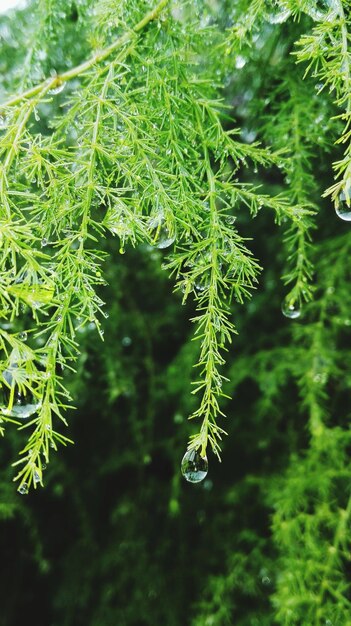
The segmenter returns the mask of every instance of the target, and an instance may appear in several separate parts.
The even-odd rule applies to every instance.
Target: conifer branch
[[[86,73],[92,68],[107,58],[117,50],[121,48],[130,42],[151,22],[157,19],[162,12],[169,4],[170,0],[160,0],[156,7],[144,16],[130,31],[125,33],[110,45],[104,49],[95,53],[91,58],[75,67],[54,77],[51,77],[47,80],[31,88],[20,94],[18,94],[0,104],[0,111],[6,112],[7,109],[16,105],[25,100],[29,100],[35,96],[42,95],[51,89],[54,89],[71,80]]]

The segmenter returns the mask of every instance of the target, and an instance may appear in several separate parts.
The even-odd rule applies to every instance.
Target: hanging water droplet
[[[279,0],[266,0],[265,4],[266,8],[265,14],[265,19],[272,24],[277,24],[285,22],[290,16],[291,12],[287,5],[283,2]]]
[[[58,81],[56,85],[48,91],[48,94],[52,95],[56,95],[60,93],[64,90],[66,83],[62,81]]]
[[[338,12],[338,4],[336,0],[314,0],[307,5],[304,10],[314,21],[330,21],[335,18]]]
[[[128,336],[124,336],[126,337],[123,337],[121,342],[123,347],[129,347],[132,343],[132,339]]]
[[[41,477],[38,471],[34,471],[33,479],[35,484],[39,483],[40,481],[41,483]]]
[[[25,419],[31,416],[37,412],[41,405],[40,401],[33,397],[33,396],[28,390],[26,394],[22,394],[19,392],[15,392],[13,404],[11,409],[3,408],[3,412],[7,415],[21,419]],[[6,394],[8,395],[10,391],[6,390]]]
[[[210,277],[205,274],[201,276],[194,282],[194,286],[196,290],[196,291],[200,292],[204,291],[210,287]]]
[[[194,286],[195,290],[201,292],[206,290],[210,288],[211,283],[212,263],[213,261],[211,251],[203,251],[196,255],[194,259],[194,263],[197,268],[201,268],[201,271],[197,272],[194,277]],[[222,264],[217,258],[217,263],[218,269],[221,269]]]
[[[299,317],[301,314],[301,309],[297,303],[288,298],[286,298],[283,303],[282,306],[282,312],[284,316],[291,319],[295,319]]]
[[[351,187],[349,186],[339,194],[338,199],[336,203],[335,208],[336,213],[339,218],[345,221],[351,221]]]
[[[269,586],[271,583],[271,581],[269,577],[267,576],[263,576],[261,580],[262,584],[265,586]]]
[[[247,60],[241,55],[237,55],[235,59],[235,65],[236,69],[242,69],[246,64]]]
[[[192,449],[186,452],[182,460],[181,465],[181,470],[182,474],[187,481],[193,483],[197,483],[202,481],[206,476],[208,472],[208,463],[206,455],[203,457],[198,450]]]
[[[46,247],[48,243],[48,240],[45,238],[44,237],[41,241],[41,247]]]
[[[152,245],[153,245],[160,249],[164,249],[170,246],[174,243],[175,239],[175,233],[171,233],[165,219],[164,215],[161,210],[158,214],[153,217],[150,221],[149,226],[151,233],[152,241]]]
[[[27,483],[23,483],[19,486],[18,491],[21,495],[25,495],[28,494],[29,488],[28,490],[28,485]]]
[[[242,127],[240,134],[242,139],[244,142],[249,144],[256,140],[257,134],[255,130],[251,130],[245,127]],[[247,163],[243,161],[245,165],[247,167]]]
[[[175,239],[175,235],[171,235],[167,227],[165,226],[161,226],[160,230],[159,228],[157,239],[155,243],[156,247],[160,249],[164,249],[170,246],[174,243]]]
[[[28,332],[24,331],[19,334],[19,338],[23,341],[26,341],[27,339],[27,333]]]

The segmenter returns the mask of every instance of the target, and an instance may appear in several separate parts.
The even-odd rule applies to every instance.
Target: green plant
[[[199,375],[194,392],[202,394],[200,404],[191,417],[201,418],[201,430],[191,437],[190,446],[205,455],[208,442],[218,456],[222,428],[217,424],[223,377],[219,369],[224,362],[222,353],[235,329],[228,316],[232,298],[241,303],[255,285],[260,268],[234,225],[233,206],[244,202],[254,216],[263,205],[275,211],[276,220],[290,219],[295,230],[291,237],[291,256],[301,252],[311,212],[301,204],[292,206],[288,197],[266,195],[252,185],[239,182],[237,171],[252,162],[256,166],[285,166],[281,152],[239,142],[235,132],[223,130],[224,111],[213,76],[216,72],[216,56],[225,42],[224,34],[212,27],[195,28],[190,9],[190,20],[169,11],[162,15],[169,2],[163,1],[148,13],[146,4],[138,2],[128,8],[125,19],[102,34],[106,18],[115,8],[115,3],[103,3],[97,12],[96,45],[103,46],[87,60],[5,101],[2,107],[3,124],[2,145],[3,263],[2,318],[26,326],[19,332],[1,331],[4,358],[2,364],[4,390],[10,396],[2,414],[3,423],[21,415],[13,407],[16,401],[38,408],[38,415],[24,425],[32,431],[22,451],[18,476],[21,490],[42,479],[42,453],[48,462],[50,445],[68,442],[52,423],[53,415],[65,422],[62,411],[70,400],[57,367],[66,366],[76,358],[78,347],[75,333],[86,324],[94,322],[102,336],[99,318],[103,303],[95,289],[103,283],[101,268],[105,258],[97,243],[109,232],[119,237],[120,253],[124,253],[126,244],[146,240],[162,249],[176,242],[165,266],[177,279],[177,287],[184,292],[183,303],[192,292],[197,304],[195,339],[200,340]],[[294,263],[288,281],[295,283],[290,295],[291,303],[311,296],[305,279],[309,274],[308,261]],[[59,92],[75,78],[80,84],[63,95],[55,115],[42,129],[40,118],[44,107],[52,108]],[[213,43],[205,65],[196,60],[203,55],[209,38]],[[37,10],[49,12],[39,26],[50,22],[50,8],[44,4]]]
[[[108,313],[103,300],[108,275],[113,281],[133,248],[160,250],[161,264],[194,323],[193,344],[188,342],[168,369],[169,393],[193,419],[188,448],[205,458],[208,445],[219,458],[221,438],[228,428],[221,417],[232,408],[230,397],[239,386],[252,383],[258,391],[251,405],[252,422],[259,431],[266,422],[274,446],[275,428],[284,430],[280,415],[286,411],[288,424],[276,465],[265,467],[262,478],[245,478],[226,495],[236,504],[239,493],[248,499],[259,490],[257,509],[273,510],[273,542],[258,531],[239,528],[237,542],[227,539],[230,551],[221,575],[209,576],[193,624],[226,624],[236,615],[237,623],[268,623],[312,625],[348,623],[349,601],[347,526],[350,518],[347,409],[344,402],[350,382],[345,363],[349,356],[349,233],[340,227],[350,220],[350,2],[335,0],[320,2],[308,0],[209,2],[118,0],[66,0],[58,7],[49,0],[39,0],[3,23],[18,43],[14,49],[8,36],[2,55],[4,69],[1,87],[1,227],[0,330],[2,402],[1,433],[19,427],[22,445],[16,477],[21,494],[43,482],[43,471],[57,445],[70,442],[59,428],[72,401],[70,391],[75,368],[82,374],[79,345],[94,328],[103,340]],[[274,619],[258,585],[249,583],[250,553],[260,569],[278,568],[273,591]],[[105,347],[109,396],[118,397],[117,371],[109,347]],[[280,272],[284,283],[283,314],[300,320],[280,330],[274,312],[280,309],[281,290],[276,280]],[[133,430],[141,458],[149,458],[148,446],[139,432]],[[258,605],[240,615],[240,600],[256,597]],[[266,332],[256,338],[258,309],[261,303]],[[178,513],[178,483],[176,478],[169,511]],[[236,339],[236,355],[232,359],[230,345],[238,326],[244,330]],[[238,392],[238,421],[243,429],[243,446],[250,437],[242,424]],[[260,290],[245,308],[240,307],[262,280]],[[194,363],[196,368],[192,398],[188,385]],[[264,317],[270,303],[273,322]],[[184,371],[186,381],[177,380]]]

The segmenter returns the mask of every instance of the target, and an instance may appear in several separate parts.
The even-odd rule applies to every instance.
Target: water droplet
[[[119,252],[122,256],[123,255],[125,254],[125,249],[122,247],[120,247]]]
[[[38,471],[35,471],[33,477],[34,483],[36,484],[40,482],[41,481],[41,477]]]
[[[174,243],[175,239],[175,235],[171,235],[167,227],[162,227],[160,228],[156,243],[157,248],[162,249],[164,249],[170,246]]]
[[[285,3],[279,0],[266,0],[265,4],[266,6],[265,19],[272,24],[277,24],[285,22],[289,18],[291,14],[290,10]]]
[[[4,128],[5,127],[7,123],[7,119],[5,114],[1,113],[0,116],[0,128]]]
[[[301,314],[301,309],[297,303],[288,298],[286,298],[283,303],[282,306],[282,312],[284,316],[291,319],[295,319],[299,317]]]
[[[242,69],[246,64],[247,60],[241,55],[237,55],[235,59],[235,65],[236,69]]]
[[[46,247],[48,243],[48,240],[45,238],[44,237],[41,241],[41,247]]]
[[[132,343],[132,339],[128,336],[124,336],[126,337],[123,337],[121,342],[123,347],[129,347]]]
[[[267,576],[263,576],[261,580],[262,584],[265,586],[269,586],[271,583],[271,581],[269,577]]]
[[[255,141],[257,134],[255,130],[251,130],[245,127],[242,127],[240,134],[242,139],[244,142],[249,144]]]
[[[25,495],[28,494],[29,488],[28,490],[28,485],[27,483],[23,483],[19,486],[18,491],[21,495]]]
[[[200,292],[204,291],[210,287],[210,278],[208,275],[204,274],[198,278],[194,283],[194,288],[195,286],[196,291]]]
[[[26,394],[22,394],[18,392],[15,393],[13,404],[11,409],[3,409],[3,412],[7,415],[20,419],[25,419],[31,416],[37,412],[41,405],[40,401],[33,397],[33,396],[28,390]],[[9,390],[6,390],[6,394],[9,395]]]
[[[335,208],[336,213],[339,218],[345,221],[351,221],[351,187],[349,186],[339,194],[338,199],[336,203]]]
[[[62,81],[58,81],[56,85],[48,91],[48,94],[52,95],[56,95],[60,93],[64,90],[65,86],[66,83]]]
[[[206,476],[208,472],[208,462],[206,456],[202,457],[199,451],[194,449],[191,449],[186,452],[182,460],[181,465],[181,470],[182,474],[187,481],[193,483],[197,483],[202,481]]]
[[[234,224],[236,220],[236,216],[226,216],[225,219],[225,223],[229,225],[230,225]]]
[[[28,332],[24,331],[19,334],[19,338],[23,341],[26,341],[27,339],[27,333]]]
[[[175,233],[171,233],[164,217],[163,213],[160,210],[159,214],[155,215],[150,221],[149,225],[151,232],[152,241],[152,245],[153,245],[160,249],[164,249],[170,246],[174,243],[175,239]]]
[[[338,12],[338,4],[336,0],[314,0],[308,4],[304,10],[314,21],[330,21],[335,18],[335,17]]]

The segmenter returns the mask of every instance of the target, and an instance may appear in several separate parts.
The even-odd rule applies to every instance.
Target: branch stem
[[[111,44],[107,47],[93,55],[91,58],[84,62],[59,75],[50,78],[44,81],[20,94],[14,96],[0,105],[0,111],[13,106],[24,100],[30,99],[44,90],[48,81],[50,82],[51,88],[66,82],[84,73],[96,64],[100,62],[112,54],[116,50],[122,47],[129,42],[151,22],[158,18],[162,11],[168,5],[170,0],[160,0],[156,7],[145,15],[130,31],[125,33]]]

